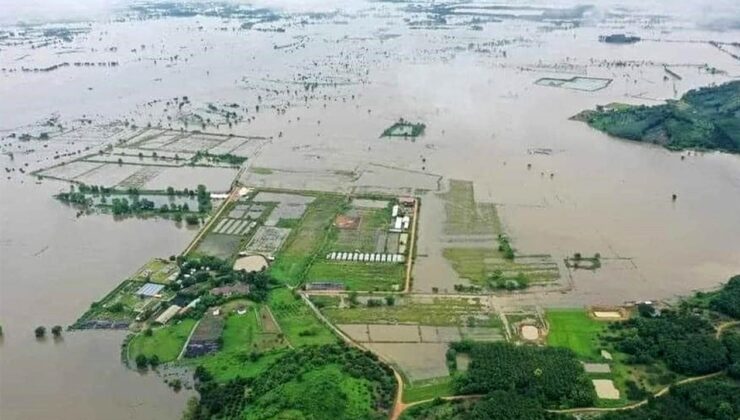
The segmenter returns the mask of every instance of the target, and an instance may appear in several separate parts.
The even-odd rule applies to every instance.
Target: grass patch
[[[446,221],[444,227],[445,234],[452,235],[470,235],[483,234],[496,235],[502,233],[500,221],[494,204],[488,203],[479,203],[475,202],[473,182],[458,180],[450,180],[450,187],[448,192],[438,195],[445,201]]]
[[[334,216],[340,212],[347,202],[346,198],[342,196],[329,194],[323,194],[316,197],[314,201],[308,205],[306,212],[297,227],[292,231],[282,250],[269,270],[275,279],[291,285],[297,285],[303,280],[310,265],[322,247],[325,241]]]
[[[397,263],[381,263],[341,262],[319,260],[311,266],[306,277],[306,281],[313,282],[329,281],[343,283],[350,290],[364,291],[381,290],[397,290],[403,281],[405,273],[405,265]]]
[[[600,360],[600,348],[598,340],[598,336],[604,330],[606,323],[592,319],[584,309],[552,309],[547,311],[546,316],[547,321],[550,327],[547,341],[549,346],[564,347],[571,349],[581,358],[588,360]]]
[[[285,337],[291,345],[298,347],[308,345],[316,345],[337,343],[337,339],[331,331],[320,321],[306,304],[300,298],[296,296],[287,288],[272,290],[268,300],[268,304],[279,324]]]
[[[284,353],[284,349],[261,354],[248,351],[239,350],[233,351],[220,351],[214,354],[208,355],[193,359],[184,359],[183,363],[187,365],[196,366],[203,366],[214,378],[217,382],[226,382],[238,378],[253,378],[264,372],[271,365]]]
[[[409,403],[427,400],[436,398],[455,395],[451,377],[437,379],[420,382],[416,384],[411,384],[404,387],[403,394],[403,403]]]
[[[222,335],[223,341],[223,351],[245,350],[262,353],[276,348],[283,347],[287,344],[281,334],[264,332],[262,327],[256,307],[250,307],[245,314],[230,314],[226,320]]]
[[[504,254],[495,248],[466,248],[447,248],[443,250],[443,256],[451,262],[453,268],[461,278],[467,279],[478,286],[494,288],[519,289],[534,284],[545,284],[559,279],[559,271],[557,265],[549,255],[518,256],[513,259],[506,258]]]
[[[162,363],[175,360],[181,351],[195,323],[194,319],[184,319],[178,323],[154,329],[151,336],[147,336],[143,333],[136,335],[128,344],[129,348],[128,351],[130,358],[135,359],[138,355],[142,354],[149,358],[156,355]]]

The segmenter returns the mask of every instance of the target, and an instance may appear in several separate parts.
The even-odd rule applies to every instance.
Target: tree
[[[62,331],[62,327],[58,325],[55,325],[51,330],[53,335],[57,338],[61,337]]]
[[[150,365],[152,369],[156,369],[160,363],[160,361],[159,357],[155,354],[156,355],[152,355],[149,359],[149,365]]]
[[[36,339],[37,338],[41,338],[45,337],[46,332],[46,328],[43,326],[38,326],[34,331]]]
[[[151,337],[153,334],[153,332],[151,328],[146,328],[148,329],[145,329],[143,334],[144,334],[145,337]]]
[[[395,296],[391,295],[389,295],[385,297],[385,299],[387,306],[393,306],[395,303]]]
[[[147,367],[148,363],[148,359],[145,355],[141,354],[138,354],[135,359],[136,365],[138,369],[144,369]]]
[[[185,220],[188,225],[198,225],[199,223],[199,219],[197,215],[196,215],[191,214],[186,216]]]

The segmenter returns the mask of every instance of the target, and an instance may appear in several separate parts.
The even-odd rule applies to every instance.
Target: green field
[[[273,277],[282,282],[292,285],[297,285],[303,280],[309,267],[325,243],[331,225],[336,215],[340,213],[347,201],[345,197],[338,195],[324,194],[316,197],[314,201],[308,205],[306,212],[298,225],[291,233],[282,250],[278,255],[270,270]]]
[[[222,336],[223,340],[223,351],[233,351],[246,350],[250,351],[263,352],[278,348],[283,347],[287,344],[283,338],[277,333],[273,332],[265,332],[259,319],[258,308],[255,306],[249,308],[246,313],[241,315],[234,313],[228,315]]]
[[[308,345],[316,345],[337,343],[337,339],[331,331],[320,321],[306,304],[300,298],[296,298],[290,290],[286,288],[281,288],[271,292],[268,302],[268,304],[279,324],[285,337],[292,346],[296,347]]]
[[[128,352],[129,356],[133,361],[138,355],[143,354],[149,358],[156,355],[162,363],[175,360],[181,351],[192,329],[195,324],[195,320],[189,319],[184,319],[178,323],[154,329],[151,336],[146,336],[141,333],[132,338],[128,345]]]
[[[217,382],[225,382],[239,377],[244,378],[253,378],[265,371],[269,366],[283,354],[284,350],[278,350],[267,353],[260,354],[242,350],[220,351],[214,354],[208,355],[193,359],[187,359],[183,360],[184,364],[192,366],[203,366],[214,378]]]
[[[598,335],[605,329],[606,323],[592,319],[584,309],[551,309],[546,311],[546,318],[550,328],[547,340],[548,345],[568,348],[574,351],[580,358],[590,360],[599,359],[600,351],[600,347],[598,341]]]
[[[373,263],[351,262],[339,262],[324,260],[319,260],[311,266],[306,277],[306,281],[313,282],[329,281],[342,283],[350,290],[362,291],[385,290],[398,290],[403,282],[405,273],[405,265],[398,263]]]
[[[368,208],[352,209],[348,212],[344,212],[346,216],[360,217],[360,222],[356,229],[340,229],[334,226],[331,227],[330,241],[325,248],[325,252],[337,251],[358,252],[376,252],[376,241],[378,236],[386,232],[391,226],[391,210],[387,208],[374,209]]]
[[[530,285],[547,283],[559,279],[559,271],[557,265],[549,255],[525,256],[517,256],[512,260],[505,258],[501,252],[493,248],[477,248],[465,247],[463,248],[447,248],[443,250],[443,256],[451,262],[453,268],[461,278],[467,279],[476,285],[484,287],[505,287],[508,283],[514,288],[522,288]]]
[[[452,235],[473,235],[480,234],[497,235],[502,232],[501,226],[495,205],[488,203],[479,203],[475,202],[473,182],[468,181],[450,180],[450,187],[448,192],[439,195],[445,202],[446,219],[444,227],[445,234]]]
[[[449,377],[442,380],[437,379],[426,381],[405,386],[403,392],[403,402],[408,403],[427,400],[436,398],[455,395],[455,392],[453,388],[452,377]]]

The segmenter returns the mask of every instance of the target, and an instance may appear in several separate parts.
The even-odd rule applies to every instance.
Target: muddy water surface
[[[152,256],[166,256],[179,252],[193,236],[193,232],[178,228],[171,221],[131,220],[116,222],[106,215],[76,218],[74,209],[62,205],[50,196],[63,185],[49,182],[38,186],[28,181],[24,183],[0,180],[0,196],[4,197],[0,217],[0,316],[4,335],[0,344],[0,419],[108,418],[113,419],[148,418],[179,418],[190,392],[174,393],[154,374],[143,375],[125,368],[120,361],[120,345],[126,333],[96,331],[66,332],[59,342],[50,337],[42,341],[36,341],[33,331],[37,326],[69,325],[94,301],[99,299]]]

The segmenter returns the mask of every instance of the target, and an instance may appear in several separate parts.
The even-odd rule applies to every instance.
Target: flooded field
[[[201,183],[214,192],[227,192],[235,180],[249,187],[359,194],[417,195],[422,199],[411,291],[424,294],[493,293],[492,305],[617,305],[631,300],[666,299],[715,286],[740,270],[740,157],[723,153],[679,152],[613,138],[569,118],[584,110],[611,103],[656,104],[696,88],[740,78],[737,46],[740,30],[724,18],[740,15],[736,2],[721,0],[708,9],[696,4],[666,5],[656,2],[601,2],[581,7],[569,1],[513,7],[505,12],[476,3],[352,2],[300,8],[287,2],[259,1],[266,9],[193,3],[186,6],[122,5],[60,22],[17,25],[30,11],[18,6],[10,17],[0,16],[0,165],[3,175],[0,211],[0,318],[5,336],[0,343],[0,418],[53,418],[59,407],[75,418],[178,418],[189,392],[174,394],[153,375],[143,377],[119,365],[120,333],[68,333],[61,343],[35,341],[31,331],[38,325],[65,325],[148,260],[180,253],[195,232],[160,219],[116,221],[97,215],[75,218],[75,211],[51,198],[69,185],[36,176],[78,183],[155,190],[193,188]],[[240,204],[200,245],[213,255],[233,255],[243,246],[268,255],[283,246],[295,254],[282,267],[286,279],[305,268],[304,257],[344,203],[281,199],[285,193],[263,192],[266,202],[281,203],[248,245],[239,239],[262,210]],[[446,318],[434,313],[423,314],[439,331],[416,331],[430,351],[418,352],[416,343],[371,343],[375,350],[400,363],[418,364],[415,379],[445,375],[445,336],[498,340],[489,331],[459,325],[465,307]],[[600,256],[598,269],[578,269],[565,263],[576,254]],[[314,223],[294,242],[282,224],[302,217]],[[632,45],[599,42],[600,35],[626,32],[643,38]],[[383,241],[371,235],[362,240],[345,235],[361,252]],[[368,214],[384,207],[366,199],[354,204]],[[409,122],[386,137],[381,134],[401,120]],[[369,314],[362,325],[391,320]],[[408,316],[402,309],[392,313],[395,321]],[[320,280],[332,277],[315,271],[309,273]]]

